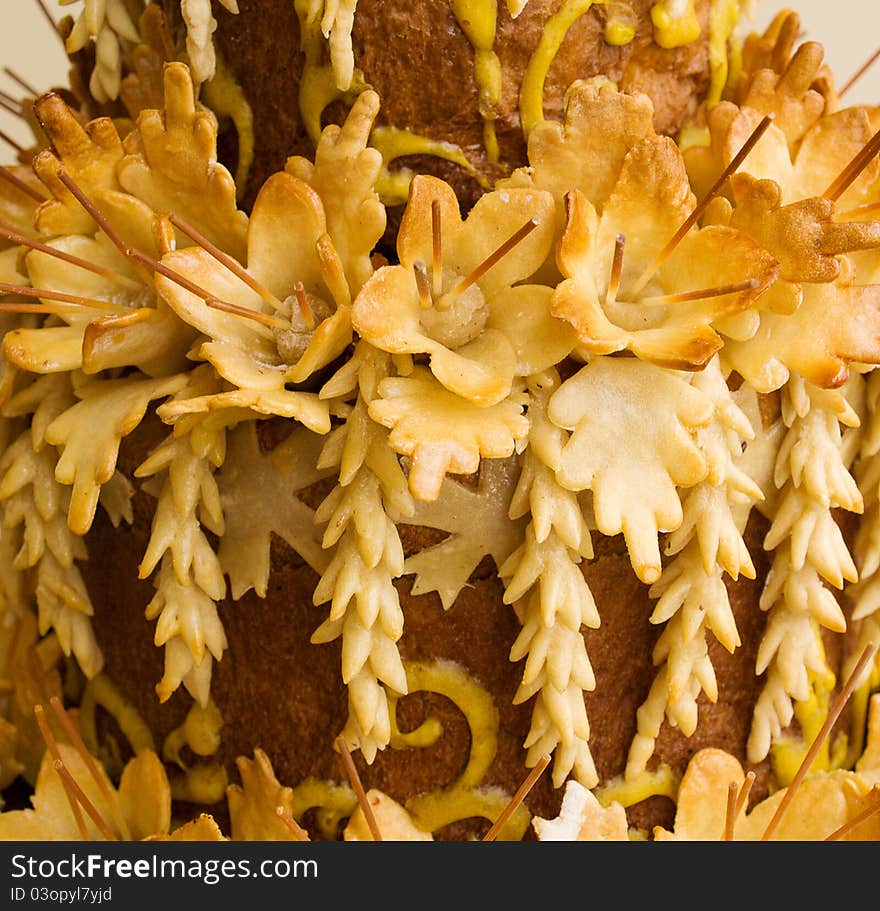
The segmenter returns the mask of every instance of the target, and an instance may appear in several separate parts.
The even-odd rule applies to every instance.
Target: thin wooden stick
[[[738,819],[739,815],[746,807],[751,790],[756,778],[755,771],[749,771],[746,776],[743,786],[740,791],[737,800],[737,804],[735,810],[735,819]]]
[[[615,244],[606,298],[606,306],[613,304],[616,300],[619,289],[620,278],[621,278],[624,253],[625,249],[625,236],[622,234],[618,234],[615,239]]]
[[[7,226],[0,222],[0,236],[16,244],[22,245],[46,254],[93,273],[134,290],[140,290],[142,286],[136,281],[114,270],[104,267],[28,237]]]
[[[544,754],[517,790],[513,797],[488,831],[482,840],[486,842],[494,841],[503,827],[528,794],[550,762],[550,756]]]
[[[867,798],[872,802],[863,811],[839,827],[824,839],[824,841],[838,841],[863,822],[880,811],[880,785],[876,784],[871,789]]]
[[[838,98],[842,98],[880,57],[880,48],[878,48],[844,85],[838,92]]]
[[[641,304],[672,304],[712,298],[752,290],[758,287],[760,282],[756,277],[741,282],[705,289],[641,298]]]
[[[636,282],[631,294],[635,295],[643,289],[702,215],[712,200],[720,191],[725,183],[742,164],[774,120],[774,114],[767,114],[761,121],[719,177],[706,195],[695,208],[672,237],[654,258]]]
[[[225,312],[229,314],[252,320],[270,328],[289,329],[290,325],[279,317],[257,311],[203,294],[203,299],[208,307]]]
[[[23,145],[22,145],[5,132],[0,129],[0,138],[4,141],[21,155],[25,155],[26,151]]]
[[[733,781],[729,784],[726,807],[725,819],[721,841],[732,841],[734,833],[736,818],[736,809],[739,786],[737,782]]]
[[[64,43],[64,40],[56,21],[45,4],[43,0],[34,0],[53,31],[60,40]]]
[[[762,837],[763,842],[770,839],[778,827],[786,810],[790,804],[797,789],[804,779],[830,731],[836,722],[855,688],[859,676],[864,668],[873,658],[877,651],[877,645],[868,643],[831,709],[819,733],[813,742],[779,804]]]
[[[34,705],[34,712],[39,729],[49,751],[53,758],[53,764],[61,762],[58,748],[44,715],[43,705]],[[76,795],[67,778],[60,776],[62,784],[74,817],[82,841],[90,840]]]
[[[382,841],[381,834],[353,760],[347,744],[341,734],[336,740],[337,749],[341,755],[351,784],[356,793],[359,804],[375,841]]]
[[[316,318],[309,302],[305,287],[301,281],[297,281],[294,286],[294,293],[300,313],[308,331],[313,331],[316,326]]]
[[[118,306],[108,302],[96,299],[44,289],[34,288],[27,286],[16,285],[0,282],[0,294],[16,294],[26,297],[41,298],[69,303],[92,309],[98,309],[116,313],[125,312],[128,308]]]
[[[5,166],[0,165],[0,179],[4,180],[26,195],[30,197],[39,203],[46,202],[46,197],[42,195],[12,172]]]
[[[536,218],[530,219],[481,263],[457,284],[453,291],[453,295],[460,295],[476,282],[513,249],[530,233],[540,224]]]
[[[285,308],[283,303],[234,259],[219,248],[193,226],[176,215],[172,214],[168,218],[172,224],[205,250],[258,294],[264,301],[277,310],[283,311]]]
[[[434,303],[431,291],[431,285],[424,262],[420,260],[414,263],[413,267],[421,308],[426,310],[431,308]]]
[[[3,98],[0,98],[0,106],[13,116],[17,117],[21,119],[26,119],[20,109]]]
[[[442,233],[440,200],[434,199],[432,203],[432,249],[433,259],[432,264],[433,286],[433,294],[438,297],[442,294]]]
[[[51,696],[50,701],[50,706],[68,738],[81,755],[93,779],[111,804],[113,797],[109,784],[101,774],[93,757],[83,741],[78,731],[57,696]]]
[[[879,129],[858,153],[854,157],[827,189],[823,196],[835,203],[860,175],[880,151],[880,131]]]
[[[304,842],[310,841],[308,834],[282,805],[276,807],[275,812],[286,826],[293,836],[295,841]]]
[[[11,68],[8,65],[3,68],[6,74],[22,88],[27,92],[34,97],[38,97],[41,93],[39,90],[25,80]]]

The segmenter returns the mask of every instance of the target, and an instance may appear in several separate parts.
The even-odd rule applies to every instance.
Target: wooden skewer
[[[641,304],[673,304],[712,298],[752,290],[758,287],[760,282],[756,277],[741,282],[705,289],[641,298]]]
[[[618,234],[615,240],[615,244],[606,298],[606,306],[613,304],[616,300],[619,289],[619,285],[622,272],[623,259],[625,247],[625,236],[622,234]]]
[[[0,166],[0,179],[4,180],[19,190],[39,203],[44,203],[47,199],[36,190],[18,177],[5,166]]]
[[[375,841],[382,841],[381,834],[371,807],[368,800],[362,783],[358,774],[348,746],[341,734],[336,740],[336,747],[342,757],[349,780],[356,794],[360,806]]]
[[[433,286],[433,294],[438,297],[442,294],[442,239],[441,208],[439,200],[435,199],[432,203],[432,246],[433,260],[432,264]]]
[[[128,255],[157,273],[169,279],[204,301],[208,307],[226,312],[230,314],[247,318],[271,327],[288,329],[290,325],[279,317],[246,308],[220,299],[174,270],[140,250],[132,248],[127,248]]]
[[[90,215],[99,227],[123,255],[132,260],[140,273],[145,283],[151,283],[153,278],[152,274],[144,269],[145,265],[138,255],[140,252],[129,246],[78,185],[62,168],[55,173],[57,177]]]
[[[880,48],[878,48],[845,84],[838,92],[838,98],[842,98],[880,57]]]
[[[271,328],[289,329],[290,325],[279,317],[253,310],[209,296],[203,296],[205,303],[209,308],[219,310],[232,315],[249,319]]]
[[[695,208],[673,236],[651,262],[637,281],[631,293],[635,295],[641,291],[703,214],[711,201],[720,191],[725,183],[742,164],[774,120],[774,114],[767,114],[761,121],[703,199]]]
[[[453,290],[453,295],[460,295],[475,283],[506,255],[527,237],[539,224],[537,218],[530,219],[481,263],[467,276],[460,280]]]
[[[528,794],[550,762],[550,756],[544,754],[517,790],[513,797],[488,831],[482,840],[486,842],[494,841],[503,827]]]
[[[721,841],[732,841],[735,829],[736,815],[736,809],[738,802],[739,785],[735,780],[729,784],[728,791],[725,819]]]
[[[0,236],[16,244],[22,245],[46,254],[93,273],[134,290],[140,290],[142,286],[136,281],[114,270],[104,267],[28,237],[7,226],[0,222]]]
[[[301,315],[308,331],[313,331],[316,326],[316,320],[315,315],[309,302],[305,287],[301,281],[297,281],[294,286],[294,293],[298,306]]]
[[[749,771],[746,776],[743,786],[739,793],[735,810],[735,819],[738,819],[740,814],[747,805],[748,798],[757,775],[753,771]]]
[[[64,768],[57,743],[45,718],[43,706],[38,704],[34,706],[34,713],[40,732],[53,759],[53,766],[58,772],[75,820],[82,841],[90,841],[81,811],[76,792],[71,783],[72,776],[66,776],[59,770]]]
[[[43,0],[34,0],[53,31],[63,42],[63,37],[54,18],[45,4]]]
[[[316,240],[316,250],[321,266],[322,277],[338,308],[351,306],[351,293],[340,256],[329,234],[325,232]]]
[[[787,808],[790,804],[797,789],[807,774],[814,760],[830,731],[842,712],[856,685],[859,676],[864,668],[873,659],[878,647],[870,642],[864,650],[831,709],[819,733],[813,742],[779,804],[762,837],[763,842],[769,840],[777,829]]]
[[[745,777],[742,787],[732,781],[729,787],[724,829],[721,841],[732,841],[734,838],[736,823],[746,804],[756,776],[752,770]]]
[[[854,157],[827,189],[823,196],[835,203],[860,175],[880,151],[880,131],[879,129],[860,151]]]
[[[421,261],[416,261],[413,265],[420,303],[422,309],[430,309],[434,303],[431,291],[431,285],[425,264]]]
[[[282,805],[278,805],[275,811],[279,817],[294,837],[295,841],[305,842],[310,841],[308,834]]]
[[[172,214],[168,216],[172,224],[205,250],[252,289],[267,303],[275,309],[283,311],[285,309],[283,303],[245,269],[232,257],[225,253],[194,227],[176,215]]]
[[[83,741],[76,727],[63,707],[57,696],[51,696],[50,705],[63,730],[83,759],[93,779],[109,802],[113,803],[113,794],[105,777],[101,775],[93,757]]]
[[[858,206],[852,209],[839,213],[838,218],[841,221],[856,219],[866,215],[872,215],[880,210],[880,202],[873,202]]]
[[[19,108],[0,96],[0,106],[13,116],[24,119],[24,116]]]
[[[128,309],[100,300],[67,293],[0,282],[0,294],[15,294],[25,297],[41,298],[74,304],[80,307],[103,310],[117,313],[124,312]]]
[[[21,155],[25,155],[26,151],[23,145],[22,145],[5,132],[0,129],[0,138],[4,141]]]
[[[32,96],[37,98],[41,93],[41,92],[25,80],[10,67],[6,65],[3,69],[6,74],[22,88]]]
[[[869,797],[870,803],[863,811],[850,820],[843,824],[837,829],[825,838],[824,841],[834,841],[839,840],[863,822],[880,811],[880,785],[875,784],[869,793]]]

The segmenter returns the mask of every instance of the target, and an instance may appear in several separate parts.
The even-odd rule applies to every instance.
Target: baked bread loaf
[[[877,698],[877,416],[880,319],[877,111],[841,105],[817,42],[799,43],[795,11],[739,43],[735,2],[257,2],[150,2],[138,18],[121,2],[100,18],[90,4],[62,26],[76,67],[71,89],[34,98],[35,142],[0,182],[4,306],[0,478],[1,667],[7,668],[0,754],[9,807],[0,817],[0,837],[510,838],[878,837],[873,787],[880,772]],[[53,761],[60,757],[91,799],[95,815],[70,812]],[[144,782],[162,798],[143,808]],[[107,787],[88,769],[94,754]]]

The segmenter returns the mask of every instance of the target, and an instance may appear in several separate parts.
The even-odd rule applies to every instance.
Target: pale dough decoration
[[[307,22],[312,23],[319,21],[321,32],[328,41],[331,63],[338,90],[345,92],[350,89],[354,74],[354,57],[352,45],[352,36],[357,0],[308,0]]]
[[[629,832],[625,809],[620,803],[613,802],[607,807],[603,806],[591,791],[575,780],[570,780],[566,783],[559,814],[555,819],[533,818],[532,824],[539,841],[629,841]]]
[[[371,89],[359,94],[341,126],[329,125],[323,129],[316,147],[314,162],[299,156],[289,158],[285,167],[286,172],[308,184],[318,194],[324,207],[328,234],[332,239],[344,276],[344,290],[334,294],[340,306],[353,298],[372,273],[371,254],[386,228],[387,216],[376,190],[382,167],[381,155],[369,143],[379,108],[379,95]],[[342,279],[337,279],[336,284],[343,286]]]
[[[318,573],[327,568],[327,555],[321,544],[321,533],[315,521],[315,513],[299,497],[300,493],[331,473],[317,467],[319,452],[326,439],[299,426],[269,453],[261,453],[255,421],[245,419],[229,432],[227,457],[216,476],[225,523],[217,554],[223,571],[229,577],[230,596],[237,600],[252,588],[261,599],[267,596],[270,573],[271,537],[276,535],[283,540]]]
[[[4,603],[0,617],[0,660],[5,671],[5,690],[0,699],[0,780],[9,785],[20,774],[30,785],[35,782],[45,748],[33,711],[34,704],[41,698],[62,697],[62,682],[59,668],[63,660],[63,653],[56,634],[40,635],[36,613],[23,609],[27,599],[21,598],[12,604]],[[0,541],[14,537],[4,533]],[[14,592],[5,590],[7,596]]]
[[[178,317],[205,337],[190,354],[208,361],[233,388],[183,404],[163,416],[170,421],[187,412],[246,407],[265,415],[295,418],[316,432],[325,433],[330,429],[328,406],[312,393],[290,390],[287,384],[299,384],[338,358],[352,341],[351,300],[372,270],[369,254],[385,227],[384,212],[373,189],[379,165],[366,143],[378,101],[374,93],[363,94],[342,127],[330,128],[321,140],[315,165],[292,158],[287,171],[270,176],[259,192],[248,221],[245,253],[235,253],[236,244],[219,247],[238,261],[249,282],[232,272],[214,254],[196,245],[174,251],[163,259],[172,271],[223,302],[238,308],[238,313],[210,307],[207,301],[173,278],[160,277],[158,286]],[[345,196],[343,186],[358,191]]]
[[[400,264],[380,268],[363,287],[353,303],[352,322],[359,335],[380,349],[397,354],[429,354],[432,374],[450,393],[483,408],[500,403],[510,394],[523,357],[540,358],[543,339],[549,343],[544,368],[569,352],[574,341],[563,334],[560,352],[559,330],[538,290],[534,303],[542,315],[528,335],[521,326],[492,318],[496,306],[508,306],[511,294],[529,294],[529,286],[521,284],[539,268],[550,253],[554,233],[553,200],[549,194],[523,188],[500,190],[482,195],[463,221],[456,195],[449,184],[424,174],[414,178],[397,240]],[[442,269],[424,280],[432,286],[429,294],[418,278],[434,261],[434,213],[437,211],[442,249]],[[531,229],[509,254],[493,261],[494,254],[531,223]],[[479,272],[485,262],[493,263],[487,271]]]
[[[773,562],[758,605],[769,614],[757,657],[756,672],[767,676],[755,708],[747,749],[749,759],[755,763],[766,757],[772,744],[793,719],[796,703],[809,701],[813,688],[830,674],[820,634],[820,626],[842,634],[848,627],[839,603],[828,586],[842,590],[844,581],[857,582],[857,571],[839,527],[832,517],[832,509],[862,513],[863,499],[849,470],[856,449],[851,436],[846,445],[840,429],[841,422],[857,433],[860,424],[858,399],[863,395],[863,380],[854,373],[845,389],[836,396],[850,401],[829,406],[829,392],[813,389],[800,378],[792,377],[782,391],[782,415],[788,429],[777,456],[774,480],[778,493],[771,499],[769,513],[772,522],[763,546],[773,552]]]
[[[656,136],[653,126],[653,105],[647,94],[619,92],[607,79],[598,78],[576,81],[566,95],[563,121],[546,120],[535,126],[528,136],[528,166],[517,170],[508,178],[498,182],[496,188],[528,186],[552,193],[556,203],[559,228],[564,225],[564,198],[571,190],[578,190],[600,211],[618,180],[625,157],[632,148],[647,138]]]
[[[257,748],[252,759],[242,755],[235,760],[242,783],[230,785],[227,792],[231,831],[233,840],[264,841],[293,841],[293,835],[276,812],[279,807],[292,815],[293,809],[293,796],[291,788],[282,785],[278,782],[270,761],[264,750]]]
[[[237,208],[235,183],[231,174],[217,159],[217,124],[214,115],[197,105],[191,73],[185,64],[174,62],[164,65],[164,110],[142,110],[133,129],[125,138],[124,157],[117,168],[119,185],[127,192],[160,214],[172,213],[197,227],[208,239],[239,260],[244,254],[248,222],[247,215]]]
[[[84,754],[67,742],[59,742],[57,747],[61,760],[69,773],[96,811],[107,830],[115,839],[130,841],[175,839],[222,840],[222,834],[207,814],[181,827],[172,829],[171,790],[162,760],[152,750],[143,749],[124,766],[118,785],[111,780],[99,759]],[[0,839],[16,841],[45,840],[78,841],[84,838],[73,815],[64,782],[55,767],[52,752],[45,750],[31,801],[33,809],[13,810],[0,813]],[[89,841],[104,841],[108,834],[85,812],[80,814]]]
[[[584,350],[601,355],[628,349],[646,359],[672,367],[699,368],[721,347],[722,341],[712,324],[751,308],[779,274],[774,258],[741,231],[717,224],[688,231],[670,257],[662,257],[666,245],[694,211],[695,203],[681,152],[672,140],[654,133],[651,102],[646,96],[622,94],[609,84],[596,80],[577,84],[567,97],[564,123],[544,123],[531,132],[528,145],[529,165],[497,186],[516,188],[531,186],[553,194],[559,222],[565,229],[555,257],[564,279],[554,290],[550,312],[572,325]],[[707,296],[676,300],[677,295],[708,290]],[[753,279],[749,287],[742,286],[745,279]]]
[[[188,59],[195,81],[199,83],[208,81],[214,76],[216,68],[216,58],[213,35],[217,27],[217,21],[212,15],[211,0],[180,0],[181,14],[187,29],[186,46]],[[237,0],[218,0],[233,15],[239,12]]]
[[[65,42],[66,51],[71,54],[81,51],[87,44],[95,42],[95,64],[89,83],[89,93],[100,103],[116,99],[119,92],[124,57],[129,47],[140,42],[138,24],[132,20],[126,0],[84,0],[84,5]],[[76,0],[65,0],[69,3]]]
[[[48,443],[46,435],[57,417],[75,402],[68,375],[39,378],[10,398],[3,408],[7,417],[35,416],[33,424],[7,445],[0,460],[0,505],[4,535],[20,542],[11,567],[21,573],[30,572],[35,576],[37,609],[41,636],[53,629],[64,654],[75,656],[87,678],[101,671],[104,660],[91,623],[93,606],[76,562],[87,558],[86,543],[67,526],[72,492],[56,477],[57,449]]]
[[[593,509],[598,530],[607,535],[624,534],[635,574],[647,584],[658,581],[661,571],[658,534],[676,529],[684,519],[678,489],[693,486],[706,478],[709,466],[694,437],[695,430],[708,424],[714,414],[711,399],[676,372],[631,358],[596,357],[563,384],[552,396],[548,409],[549,418],[557,426],[574,432],[562,450],[556,472],[557,481],[567,489],[593,492]]]
[[[49,92],[36,100],[34,109],[52,145],[37,152],[33,162],[33,170],[49,192],[50,198],[37,209],[34,225],[41,234],[51,236],[74,234],[93,235],[98,228],[91,217],[56,175],[62,169],[99,208],[105,193],[114,194],[121,189],[117,179],[117,167],[124,156],[122,141],[111,118],[96,118],[84,126],[59,95]],[[125,235],[131,240],[129,228]]]
[[[361,340],[353,357],[357,370],[354,377],[357,400],[345,423],[330,436],[317,466],[337,469],[340,481],[318,507],[314,519],[325,527],[322,546],[333,553],[312,595],[315,606],[330,602],[329,615],[310,637],[313,643],[330,642],[342,637],[342,676],[349,692],[349,717],[342,735],[372,762],[378,750],[386,747],[392,734],[387,689],[399,695],[407,693],[406,675],[396,643],[402,634],[404,618],[394,580],[404,572],[404,554],[395,521],[414,511],[399,464],[384,458],[382,451],[387,445],[385,431],[370,419],[367,406],[375,399],[377,386],[390,369],[390,357]]]
[[[435,841],[430,832],[425,832],[417,826],[406,809],[387,795],[377,789],[370,789],[365,795],[378,830],[384,841]],[[343,840],[348,841],[375,841],[371,830],[363,810],[359,805],[343,831]]]
[[[858,582],[846,588],[853,604],[852,621],[858,624],[858,643],[853,653],[859,653],[871,642],[880,641],[880,532],[880,423],[878,404],[880,397],[880,373],[875,370],[867,376],[866,390],[868,417],[853,470],[864,504],[864,513],[855,536],[853,551],[859,577]]]
[[[504,604],[513,605],[523,628],[510,650],[510,661],[525,661],[523,676],[513,703],[522,704],[534,697],[531,728],[525,740],[526,764],[533,767],[544,755],[554,755],[553,786],[560,787],[570,776],[589,789],[599,782],[589,744],[590,730],[583,693],[595,689],[596,682],[581,627],[598,628],[601,619],[580,565],[593,557],[592,539],[576,494],[560,486],[554,471],[566,441],[566,434],[547,418],[547,403],[562,384],[555,370],[530,378],[529,422],[543,445],[528,448],[524,453],[522,471],[509,509],[511,520],[530,515],[521,546],[497,568],[505,587]]]
[[[880,766],[877,761],[877,742],[880,699],[876,695],[871,698],[868,720],[868,742],[853,771],[834,770],[829,772],[815,771],[807,774],[794,793],[789,796],[786,788],[781,788],[750,808],[743,806],[734,820],[733,840],[761,841],[784,800],[789,800],[787,807],[774,826],[772,838],[777,841],[820,841],[834,835],[845,825],[849,830],[840,836],[845,840],[875,840],[880,837],[880,823],[876,814],[872,814],[850,829],[851,824],[868,811],[878,792],[877,787],[880,782]],[[693,756],[681,781],[673,830],[656,827],[653,833],[655,840],[716,841],[724,837],[727,820],[728,793],[732,784],[742,789],[745,779],[742,765],[732,756],[718,749],[702,749]]]
[[[183,388],[187,378],[180,374],[154,379],[128,378],[87,382],[76,389],[78,401],[52,421],[46,430],[46,439],[62,451],[55,470],[55,480],[72,487],[67,523],[75,534],[85,535],[91,526],[97,507],[101,486],[111,480],[114,474],[121,440],[135,430],[142,421],[151,402],[173,394]]]
[[[650,622],[666,624],[654,647],[653,662],[659,669],[647,698],[637,711],[637,731],[628,755],[625,776],[632,780],[645,771],[664,719],[690,737],[698,725],[698,696],[704,692],[711,703],[718,700],[718,685],[708,651],[709,632],[731,653],[741,644],[723,576],[755,578],[755,569],[742,536],[752,504],[765,499],[760,487],[737,464],[743,454],[743,443],[753,440],[757,432],[732,396],[716,357],[704,370],[694,375],[693,384],[713,401],[712,422],[696,431],[696,441],[709,463],[707,479],[683,493],[683,522],[668,538],[666,554],[673,557],[648,592],[657,602]]]
[[[762,312],[758,331],[747,341],[727,340],[720,354],[726,369],[736,371],[759,392],[771,392],[779,389],[795,374],[819,387],[837,387],[846,381],[852,365],[873,363],[880,354],[880,285],[853,285],[852,267],[844,259],[841,277],[832,282],[803,284],[801,302],[796,312],[790,315]]]
[[[523,413],[524,394],[511,394],[501,402],[482,408],[444,388],[426,368],[415,368],[410,376],[386,378],[378,387],[379,396],[369,404],[370,418],[391,429],[387,442],[396,452],[409,457],[409,490],[419,500],[435,500],[439,495],[446,474],[469,474],[477,471],[481,458],[505,458],[512,455],[528,434],[528,422]]]
[[[167,700],[182,682],[203,708],[208,702],[212,662],[221,658],[228,644],[215,604],[226,595],[226,583],[221,564],[203,528],[221,537],[224,531],[224,518],[215,473],[226,456],[226,427],[223,422],[197,416],[179,423],[168,437],[153,450],[134,472],[136,478],[157,478],[163,474],[147,547],[139,568],[139,578],[148,578],[158,569],[154,582],[157,591],[145,610],[147,620],[156,620],[154,644],[165,647],[165,673],[155,689],[162,703]],[[193,371],[186,383],[173,391],[177,398],[190,398],[214,389],[218,382],[210,367],[204,366]]]
[[[431,501],[416,500],[410,523],[422,527],[433,528],[449,533],[445,540],[407,556],[403,573],[412,577],[411,594],[416,595],[436,590],[444,609],[450,609],[483,558],[489,554],[496,566],[501,566],[521,541],[524,521],[508,514],[520,461],[515,456],[508,459],[483,459],[479,465],[476,486],[472,487],[449,477],[444,479],[439,496]]]

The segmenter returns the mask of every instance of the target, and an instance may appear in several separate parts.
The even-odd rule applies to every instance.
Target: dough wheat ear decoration
[[[139,569],[140,578],[147,578],[159,567],[155,580],[156,594],[145,609],[146,619],[157,620],[154,643],[165,648],[164,675],[155,688],[161,701],[166,701],[182,683],[201,707],[208,704],[213,660],[220,660],[228,644],[215,604],[226,594],[226,583],[220,563],[202,527],[221,537],[225,527],[215,475],[226,455],[226,428],[222,420],[230,418],[230,411],[221,411],[218,419],[193,414],[179,420],[170,434],[135,471],[135,477],[155,479],[158,493],[149,542]],[[188,382],[169,402],[213,393],[221,383],[206,364],[192,372]]]
[[[316,510],[315,521],[326,525],[322,546],[332,550],[332,557],[312,596],[316,607],[330,601],[330,615],[314,632],[310,641],[321,644],[342,637],[342,675],[349,692],[349,718],[342,735],[347,743],[358,747],[369,763],[391,741],[391,724],[386,687],[401,695],[407,692],[406,674],[396,644],[403,632],[404,617],[394,580],[404,572],[404,553],[395,522],[413,513],[413,505],[402,470],[387,443],[387,434],[367,413],[380,382],[391,370],[391,357],[361,340],[348,364],[324,387],[323,394],[334,397],[356,394],[356,401],[344,424],[330,434],[317,467],[337,469],[339,482]]]
[[[133,9],[143,8],[144,4],[141,0],[83,0],[83,6],[65,41],[65,48],[69,54],[74,54],[94,42],[95,64],[89,84],[89,90],[94,99],[100,103],[116,99],[119,93],[124,58],[132,46],[140,43],[140,35],[136,23],[139,14],[131,15]]]
[[[876,369],[868,375],[866,382],[866,408],[868,415],[854,469],[865,508],[854,543],[854,553],[860,581],[848,587],[848,593],[853,602],[852,621],[858,623],[858,636],[859,648],[870,642],[880,642],[880,373]]]
[[[755,438],[756,430],[731,393],[717,357],[693,377],[693,385],[707,395],[712,403],[712,419],[696,431],[696,441],[708,464],[707,478],[683,493],[683,522],[668,538],[665,554],[673,556],[649,591],[657,603],[650,622],[666,624],[654,648],[653,660],[659,669],[648,696],[637,713],[638,729],[627,759],[626,778],[634,778],[645,770],[664,719],[688,736],[696,730],[698,718],[697,698],[703,691],[713,703],[718,695],[715,675],[708,652],[707,636],[710,632],[731,653],[741,644],[724,579],[725,573],[735,580],[741,575],[755,579],[755,570],[742,536],[752,505],[764,499],[760,486],[740,467],[744,446]],[[748,410],[760,420],[756,406]]]
[[[14,421],[20,432],[4,451],[0,464],[0,507],[3,538],[20,543],[11,565],[16,571],[34,573],[40,634],[54,630],[64,654],[75,656],[87,678],[101,671],[104,660],[90,622],[94,610],[76,562],[88,557],[84,540],[70,530],[67,518],[71,497],[71,490],[56,478],[59,451],[46,440],[46,427],[75,402],[69,375],[60,374],[42,377],[31,382],[9,399],[3,407],[3,415],[31,419],[27,428]]]
[[[504,603],[513,604],[523,628],[510,652],[511,661],[525,660],[523,678],[514,701],[521,704],[536,695],[529,734],[526,740],[527,765],[534,766],[544,757],[554,754],[553,783],[558,788],[571,775],[588,789],[597,785],[598,778],[589,746],[590,729],[583,693],[596,687],[581,627],[598,628],[600,621],[596,605],[580,567],[582,560],[594,557],[590,535],[577,494],[560,486],[554,474],[567,434],[547,419],[546,405],[561,382],[555,369],[530,377],[530,434],[520,476],[509,510],[512,519],[530,515],[521,546],[499,567],[499,576],[505,583]]]

